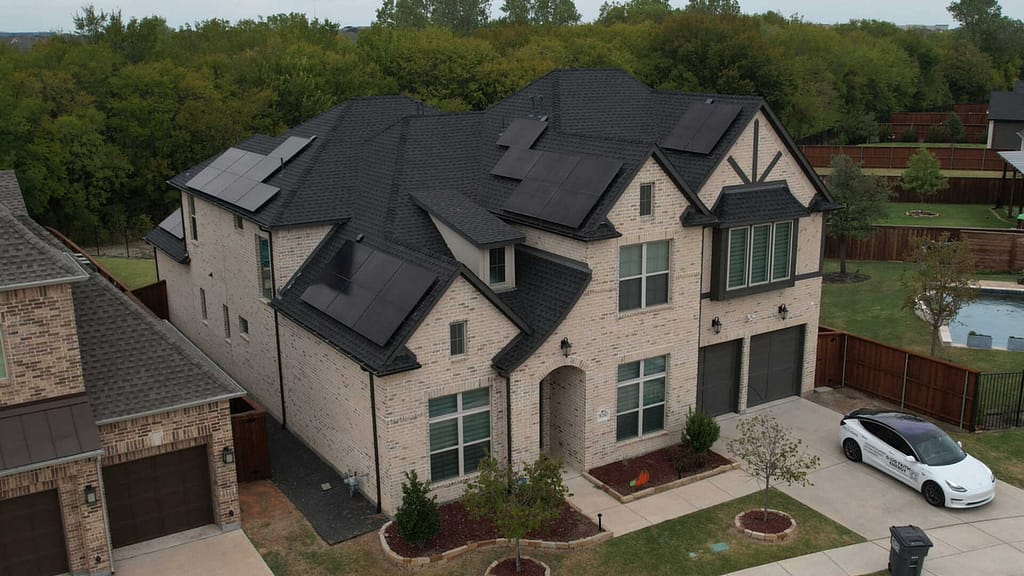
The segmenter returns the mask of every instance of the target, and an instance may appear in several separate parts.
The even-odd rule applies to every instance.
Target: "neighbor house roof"
[[[988,116],[989,120],[1002,121],[1024,121],[1024,90],[1010,92],[996,91],[992,92],[990,96]]]
[[[24,211],[15,214],[8,204],[14,204],[15,208],[24,208],[24,204],[20,202],[20,191],[17,187],[17,181],[13,179],[13,186],[9,187],[0,199],[0,291],[9,290],[33,286],[73,282],[85,279],[86,273],[70,255],[45,242],[29,229],[35,225]],[[10,185],[11,179],[6,181]]]
[[[178,208],[168,216],[146,235],[145,240],[149,243],[161,250],[178,263],[186,263],[189,259],[184,234],[184,224],[182,216],[182,210]]]

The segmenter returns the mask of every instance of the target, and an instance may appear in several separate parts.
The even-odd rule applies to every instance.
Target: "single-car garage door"
[[[805,326],[790,328],[751,337],[748,377],[748,389],[747,406],[751,407],[799,393],[801,387],[803,347]]]
[[[52,490],[0,501],[0,576],[50,576],[67,572],[68,565],[61,510],[57,490]]]
[[[206,446],[200,446],[103,468],[112,544],[116,548],[212,523],[213,518],[210,483]]]
[[[709,415],[714,416],[737,411],[740,369],[740,360],[742,349],[742,339],[704,347],[699,350],[697,404],[701,411]]]

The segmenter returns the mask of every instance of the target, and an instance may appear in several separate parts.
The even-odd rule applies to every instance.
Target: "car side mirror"
[[[906,460],[911,463],[913,463],[917,462],[915,457],[912,455],[906,455]]]

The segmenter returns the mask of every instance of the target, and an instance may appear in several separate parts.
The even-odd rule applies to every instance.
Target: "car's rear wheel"
[[[846,457],[853,462],[860,462],[862,458],[861,450],[858,443],[854,440],[850,438],[846,438],[843,443],[843,450]]]
[[[945,507],[945,496],[943,490],[937,483],[928,480],[922,487],[922,492],[926,500],[930,505],[938,507]]]

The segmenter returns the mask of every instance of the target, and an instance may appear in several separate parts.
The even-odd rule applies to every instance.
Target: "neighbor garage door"
[[[747,406],[750,407],[789,396],[799,394],[802,374],[802,361],[805,326],[800,326],[751,337],[748,379],[748,389]]]
[[[57,490],[52,490],[0,501],[0,576],[50,576],[67,572],[68,564],[61,511]]]
[[[103,471],[112,543],[114,547],[120,547],[212,523],[213,517],[206,446],[197,447],[107,467]]]
[[[697,405],[704,413],[714,416],[737,411],[740,369],[740,360],[742,349],[742,340],[736,340],[715,345],[703,347],[699,350],[698,367],[698,380]]]

